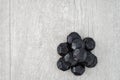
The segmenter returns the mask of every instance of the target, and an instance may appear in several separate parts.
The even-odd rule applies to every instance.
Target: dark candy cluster
[[[71,68],[71,72],[76,75],[82,75],[85,71],[85,66],[89,68],[95,67],[97,63],[97,57],[93,54],[91,53],[91,49],[92,51],[95,47],[95,42],[92,38],[88,37],[87,37],[82,40],[80,35],[77,33],[75,32],[70,33],[67,37],[67,42],[66,42],[59,44],[58,48],[57,46],[57,51],[60,56],[62,56],[57,62],[57,66],[60,70],[65,71]]]

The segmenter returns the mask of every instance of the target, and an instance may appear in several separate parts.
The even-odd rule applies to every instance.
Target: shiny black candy
[[[57,61],[57,65],[58,69],[62,70],[63,71],[67,71],[65,70],[71,69],[71,71],[74,75],[78,76],[82,75],[85,71],[85,67],[92,68],[96,66],[98,62],[97,58],[94,54],[90,53],[92,52],[90,51],[94,49],[96,45],[94,40],[92,38],[88,37],[87,37],[82,40],[80,35],[78,33],[74,32],[70,33],[67,37],[67,42],[62,43],[57,47],[57,51],[60,56],[63,56]]]
[[[73,40],[72,44],[72,48],[73,50],[78,49],[86,47],[85,46],[84,42],[80,39],[77,39]]]
[[[61,43],[57,48],[57,50],[58,54],[62,56],[66,55],[69,51],[69,48],[67,43]]]
[[[66,70],[70,69],[70,64],[65,62],[63,58],[60,58],[57,63],[58,70],[59,69],[63,71],[67,71]]]
[[[78,33],[74,32],[70,33],[67,37],[67,41],[70,45],[74,39],[81,39],[80,35]]]
[[[85,48],[90,51],[94,49],[95,47],[95,42],[92,38],[88,37],[83,40],[85,43]]]
[[[76,61],[80,62],[84,62],[85,61],[87,57],[87,53],[85,49],[81,48],[82,49],[77,49],[73,52],[73,56]]]
[[[82,75],[85,71],[85,67],[83,65],[79,65],[79,64],[71,68],[71,71],[73,74],[79,76],[77,75]]]
[[[66,62],[67,62],[71,64],[71,66],[73,66],[77,64],[77,61],[75,59],[74,61],[73,54],[74,53],[70,52],[64,56],[65,63]]]
[[[87,52],[87,57],[85,61],[85,66],[89,68],[95,67],[97,63],[97,57],[93,54],[91,52]]]
[[[89,66],[87,67],[92,68],[96,66],[98,61],[97,62],[97,57],[95,55],[93,63]]]

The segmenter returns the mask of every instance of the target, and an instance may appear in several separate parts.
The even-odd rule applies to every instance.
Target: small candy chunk
[[[70,33],[67,37],[67,41],[70,45],[74,39],[81,39],[80,35],[78,33],[74,32]]]
[[[79,62],[84,62],[85,61],[87,57],[87,53],[85,49],[81,48],[82,49],[76,49],[73,53],[74,60],[78,61]]]
[[[60,58],[57,63],[58,70],[59,69],[63,71],[67,71],[66,70],[70,69],[70,64],[65,62],[63,58]]]
[[[88,67],[91,68],[92,68],[96,66],[98,61],[97,62],[97,57],[95,56],[94,60],[91,66]]]
[[[97,57],[93,54],[91,52],[87,52],[87,57],[85,61],[85,66],[89,68],[95,67],[97,63]]]
[[[95,47],[95,41],[91,38],[88,37],[83,40],[85,43],[85,48],[90,51],[94,49]]]
[[[82,65],[78,64],[78,65],[72,67],[71,70],[71,71],[73,74],[79,76],[77,75],[82,75],[85,71],[85,67]]]
[[[89,67],[94,61],[94,54],[90,53],[92,52],[87,51],[87,57],[85,61],[85,66]]]
[[[72,44],[72,48],[73,50],[78,49],[86,47],[85,46],[84,42],[80,39],[77,39],[73,40]]]
[[[67,53],[64,57],[65,62],[67,62],[71,64],[71,66],[73,66],[77,64],[77,60],[76,62],[73,57],[73,53],[72,52],[68,52],[70,53]]]
[[[61,43],[57,48],[58,54],[62,56],[66,55],[69,51],[68,44],[66,43]]]

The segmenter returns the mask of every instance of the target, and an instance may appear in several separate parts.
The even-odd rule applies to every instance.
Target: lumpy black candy
[[[70,64],[66,62],[65,62],[63,58],[60,58],[57,63],[57,66],[60,70],[65,71],[69,69],[70,68]]]
[[[71,68],[71,72],[75,75],[82,75],[85,71],[85,67],[83,65],[77,64],[79,65],[76,65],[72,67]]]
[[[85,61],[85,66],[86,66],[90,68],[94,67],[97,63],[97,57],[93,54],[91,52],[87,52],[87,57]]]
[[[70,45],[71,44],[73,40],[77,39],[81,39],[80,35],[78,34],[79,33],[74,32],[70,33],[67,37],[67,41]]]
[[[81,48],[82,49],[76,49],[73,54],[74,59],[79,62],[84,62],[85,61],[87,57],[87,53],[85,49]]]
[[[92,38],[88,37],[87,37],[82,40],[80,35],[76,32],[74,32],[70,33],[67,37],[67,42],[61,43],[58,45],[57,50],[57,51],[60,56],[63,56],[57,61],[57,65],[58,69],[59,69],[63,71],[69,70],[71,67],[71,72],[75,75],[79,76],[83,74],[85,71],[85,67],[90,68],[92,68],[96,66],[98,62],[97,58],[92,52],[91,54],[91,50],[93,50],[94,49],[96,44],[95,42]]]
[[[83,40],[85,44],[85,47],[86,49],[91,51],[92,50],[95,48],[95,42],[92,38],[88,37]]]
[[[66,62],[67,62],[71,64],[71,66],[73,66],[77,64],[77,61],[73,58],[73,54],[74,53],[70,52],[64,56],[65,63]]]
[[[72,45],[72,49],[75,49],[73,50],[78,49],[86,47],[85,46],[84,42],[80,39],[75,39],[74,41],[73,39]]]
[[[69,49],[68,44],[66,43],[62,43],[58,45],[60,46],[57,47],[58,54],[62,56],[66,55],[68,53]]]

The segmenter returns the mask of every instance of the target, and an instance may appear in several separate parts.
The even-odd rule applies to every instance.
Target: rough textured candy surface
[[[71,52],[70,52],[64,56],[65,63],[66,62],[67,62],[71,64],[71,66],[73,66],[77,64],[77,60],[76,62],[73,57],[73,53]]]
[[[98,61],[97,62],[97,57],[95,55],[93,63],[90,65],[86,67],[92,68],[96,66]]]
[[[66,43],[61,43],[57,48],[58,54],[62,56],[66,55],[69,51],[68,44]]]
[[[74,41],[73,39],[72,45],[72,49],[75,49],[73,50],[78,49],[86,47],[85,46],[84,42],[80,39],[75,39]]]
[[[70,68],[70,64],[65,62],[63,58],[60,58],[57,63],[58,70],[59,69],[63,71],[65,71],[69,69]]]
[[[70,33],[67,37],[67,41],[70,45],[74,39],[81,39],[80,35],[78,33],[74,32]]]
[[[72,67],[71,70],[74,75],[82,75],[85,71],[85,67],[81,65],[78,64],[78,65]]]
[[[81,48],[82,49],[76,49],[73,54],[74,59],[79,62],[84,62],[85,61],[87,57],[87,53],[85,49]]]
[[[88,37],[83,40],[85,43],[85,48],[88,50],[93,50],[95,47],[95,41],[91,38]]]
[[[58,69],[63,70],[61,71],[65,71],[71,68],[71,72],[75,75],[79,76],[83,74],[85,71],[85,67],[92,68],[96,66],[98,61],[97,62],[97,58],[94,54],[90,53],[92,52],[90,51],[94,49],[96,44],[95,45],[95,41],[92,38],[88,37],[87,37],[82,40],[80,35],[78,33],[74,32],[70,33],[67,37],[67,42],[63,43],[60,44],[57,48],[58,54],[62,56],[57,62],[57,65]]]
[[[95,66],[97,63],[97,57],[93,54],[91,52],[87,52],[87,57],[85,61],[85,66],[89,67],[90,68],[95,67]]]

